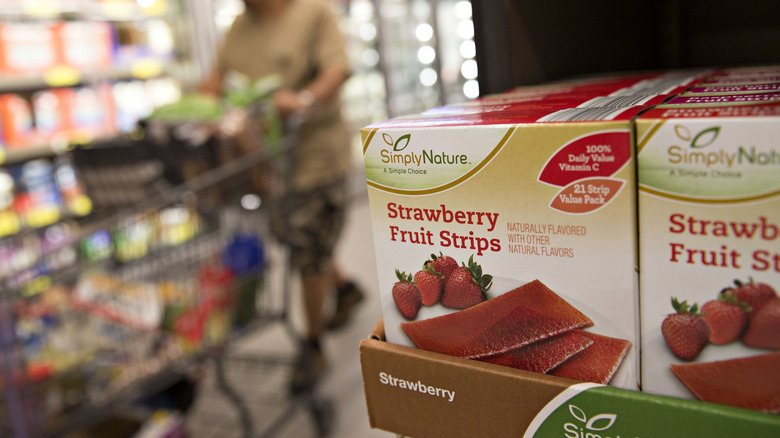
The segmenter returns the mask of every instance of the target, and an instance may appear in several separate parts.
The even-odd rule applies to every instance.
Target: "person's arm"
[[[197,90],[200,93],[208,95],[213,97],[217,97],[221,95],[222,90],[222,86],[223,80],[222,75],[219,71],[215,70],[201,83]]]
[[[302,90],[297,92],[293,90],[285,89],[278,90],[273,97],[274,105],[282,116],[287,116],[296,112],[305,112],[313,106],[326,103],[337,96],[342,86],[350,76],[350,72],[344,68],[334,66],[326,68],[311,82]]]

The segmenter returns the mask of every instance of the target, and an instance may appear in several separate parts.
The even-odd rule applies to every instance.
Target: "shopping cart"
[[[284,398],[289,406],[263,432],[257,430],[243,399],[225,377],[225,364],[231,360],[230,345],[239,338],[273,324],[283,324],[295,346],[299,340],[289,318],[291,274],[287,258],[274,268],[283,281],[271,287],[266,279],[269,269],[264,252],[269,214],[284,214],[263,208],[256,194],[246,193],[269,168],[286,169],[295,143],[296,123],[278,144],[243,152],[226,160],[216,154],[224,140],[212,135],[200,135],[201,144],[175,134],[207,127],[179,124],[146,128],[159,130],[157,135],[118,139],[73,151],[71,158],[82,180],[84,195],[92,200],[91,214],[77,220],[63,220],[46,230],[31,229],[2,240],[2,248],[28,248],[22,261],[0,272],[0,372],[4,397],[0,409],[0,435],[21,438],[56,437],[84,429],[168,387],[212,360],[218,386],[238,411],[244,437],[269,436],[301,406],[311,411],[319,437],[328,435],[332,405],[312,391]],[[56,226],[59,232],[55,243],[40,237]],[[292,359],[272,362],[280,366],[291,366]]]

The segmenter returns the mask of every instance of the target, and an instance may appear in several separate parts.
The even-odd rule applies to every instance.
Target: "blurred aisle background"
[[[339,331],[331,332],[325,337],[325,350],[329,365],[328,372],[317,391],[316,396],[331,403],[332,411],[323,413],[332,428],[329,436],[343,438],[389,437],[395,435],[370,428],[365,402],[359,358],[359,341],[366,337],[377,322],[381,314],[377,285],[377,276],[368,205],[362,168],[356,167],[353,179],[354,200],[350,209],[344,237],[338,249],[337,257],[346,274],[357,282],[364,290],[366,297],[354,312],[350,323]],[[245,401],[256,433],[270,433],[266,436],[297,438],[318,437],[318,432],[311,413],[300,403],[292,413],[284,412],[290,405],[286,395],[286,384],[290,367],[259,364],[256,358],[277,355],[283,358],[292,358],[294,345],[287,330],[279,323],[257,332],[233,346],[228,355],[225,367],[228,380]],[[191,438],[240,438],[243,432],[238,412],[225,395],[217,389],[213,362],[210,362],[197,399],[187,418],[187,428]],[[292,322],[297,329],[301,323],[301,315],[294,311],[303,308],[297,302],[300,298],[298,286],[293,283]],[[278,427],[271,423],[281,418]]]

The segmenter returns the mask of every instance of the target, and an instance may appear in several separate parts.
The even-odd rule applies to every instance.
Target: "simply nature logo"
[[[722,130],[721,126],[715,126],[704,129],[698,132],[693,132],[687,127],[679,124],[674,126],[674,131],[677,138],[685,142],[686,146],[673,145],[668,148],[668,161],[672,164],[701,165],[708,167],[714,167],[731,168],[737,165],[754,165],[763,166],[780,165],[780,154],[776,149],[760,150],[754,146],[739,145],[735,150],[728,150],[723,147],[716,147]]]
[[[406,151],[407,147],[412,143],[412,136],[409,132],[395,139],[389,133],[382,133],[382,139],[390,148],[385,148],[380,151],[381,161],[385,164],[395,164],[407,166],[420,166],[429,164],[440,165],[463,165],[468,164],[468,157],[464,154],[454,154],[442,152],[437,152],[430,148],[419,148],[419,151]]]
[[[386,133],[383,133],[382,136],[385,143],[392,147],[395,152],[401,151],[405,149],[408,145],[411,139],[411,134],[407,134],[400,136],[397,140],[393,140],[393,137]]]
[[[720,134],[721,127],[719,126],[712,127],[705,129],[693,136],[689,129],[682,125],[675,125],[675,133],[677,137],[689,143],[689,147],[692,149],[699,149],[708,146],[714,142]]]
[[[575,405],[569,404],[569,411],[576,422],[566,422],[563,427],[565,438],[609,438],[609,435],[602,435],[602,433],[606,433],[614,424],[617,418],[616,414],[607,413],[595,415],[589,419],[583,410]]]

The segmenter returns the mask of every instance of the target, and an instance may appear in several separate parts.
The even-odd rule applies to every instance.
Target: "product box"
[[[780,133],[780,102],[754,103],[743,101],[738,103],[683,105],[662,105],[643,113],[636,121],[639,194],[640,280],[642,339],[642,389],[647,392],[720,403],[776,413],[780,413],[780,275]],[[734,300],[749,307],[735,305]]]
[[[55,23],[1,23],[0,28],[0,72],[7,75],[17,75],[40,74],[55,66],[57,62]]]
[[[360,355],[369,421],[372,427],[415,438],[454,438],[491,437],[495,438],[540,437],[591,438],[604,437],[683,437],[690,438],[731,437],[773,438],[780,434],[780,417],[744,409],[648,394],[570,380],[398,345],[386,342],[380,320],[371,337],[360,342]]]
[[[2,134],[5,143],[9,149],[20,149],[33,146],[39,141],[39,138],[34,123],[34,116],[32,106],[30,102],[20,94],[10,93],[0,94],[0,115]]]
[[[721,85],[715,84],[694,86],[685,91],[686,94],[746,94],[768,92],[775,92],[780,91],[780,82],[761,82],[763,83],[745,84]]]
[[[40,142],[58,143],[67,142],[68,134],[71,128],[70,123],[70,115],[68,106],[71,101],[69,97],[73,90],[69,88],[59,88],[55,89],[49,89],[36,92],[31,96],[32,109],[34,116],[36,129]]]
[[[92,21],[67,21],[58,23],[55,29],[57,37],[55,41],[57,42],[56,48],[58,61],[62,64],[78,69],[82,71],[107,69],[111,66],[114,46],[113,30],[108,22]]]
[[[70,128],[69,136],[73,142],[85,142],[101,136],[111,135],[117,132],[116,123],[116,111],[113,99],[112,88],[111,84],[99,84],[97,85],[72,88],[67,96],[70,119],[68,123]]]
[[[641,73],[621,75],[601,75],[583,79],[564,80],[544,85],[519,87],[503,93],[484,96],[465,103],[437,108],[430,111],[450,110],[454,108],[489,109],[500,110],[500,104],[510,109],[515,106],[526,107],[530,104],[558,109],[577,108],[622,108],[634,106],[648,106],[662,103],[667,97],[683,93],[704,71],[673,71],[671,72]]]
[[[673,97],[664,103],[671,105],[724,105],[735,104],[733,105],[780,101],[780,91],[769,91],[767,92],[727,94],[685,94]]]
[[[562,107],[532,104],[505,111],[450,111],[445,107],[419,115],[385,121],[362,129],[365,163],[381,298],[387,342],[553,374],[633,389],[639,386],[636,252],[635,166],[632,157],[632,118],[644,108],[586,108],[590,115],[555,123],[541,121]],[[422,301],[407,303],[409,293],[397,292],[401,277],[416,276],[433,257],[450,263],[448,256],[461,268],[457,274],[437,269],[445,276],[439,297],[427,292],[429,280],[414,279]],[[472,282],[477,277],[477,289],[462,284]]]

